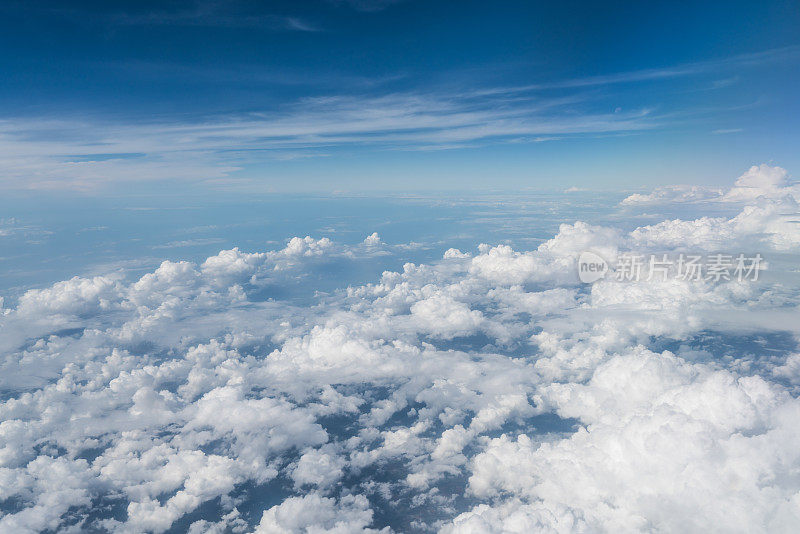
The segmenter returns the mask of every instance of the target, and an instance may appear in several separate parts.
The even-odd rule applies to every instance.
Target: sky
[[[666,183],[725,184],[753,164],[766,163],[799,169],[800,61],[800,10],[795,2],[561,2],[557,3],[328,0],[301,2],[11,2],[0,5],[0,187],[5,195],[213,195],[222,193],[423,191],[442,190],[638,189]]]
[[[304,2],[1,2],[0,7],[0,533],[309,534],[491,534],[501,532],[796,532],[800,519],[800,159],[798,153],[800,10],[796,2],[545,3],[323,0]]]

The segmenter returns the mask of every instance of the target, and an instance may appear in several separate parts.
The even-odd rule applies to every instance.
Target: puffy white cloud
[[[743,202],[751,201],[761,197],[776,200],[789,196],[800,202],[800,186],[789,181],[789,173],[781,167],[772,167],[766,164],[762,164],[758,166],[753,166],[738,178],[733,186],[723,197],[724,201]]]
[[[32,317],[39,317],[47,315],[93,315],[112,308],[119,300],[119,288],[113,278],[101,276],[88,279],[76,277],[66,281],[59,282],[48,288],[28,291],[20,297],[17,312]]]
[[[241,280],[245,280],[254,274],[263,264],[267,255],[263,253],[243,253],[237,248],[221,251],[216,256],[208,257],[201,266],[202,273],[206,276],[223,283],[230,281]]]
[[[344,497],[338,502],[330,498],[321,497],[316,494],[310,494],[303,497],[293,497],[265,511],[254,534],[347,534],[355,532],[379,532],[378,530],[367,528],[372,519],[372,512],[365,497],[361,495]]]
[[[702,186],[692,185],[673,185],[671,186],[664,186],[655,188],[651,193],[644,194],[640,193],[635,193],[630,195],[624,199],[620,204],[628,206],[669,203],[676,202],[686,203],[713,200],[719,199],[723,194],[722,189],[711,188]]]
[[[479,505],[467,512],[461,514],[453,520],[452,524],[444,525],[440,532],[444,534],[480,534],[494,532],[521,534],[532,532],[553,532],[562,533],[591,531],[584,520],[572,510],[562,507],[555,507],[551,504],[531,503],[523,503],[517,500],[513,500],[494,507],[484,504]]]
[[[716,196],[709,196],[702,200],[709,200],[745,204],[739,214],[732,218],[703,216],[693,220],[669,220],[637,229],[630,234],[634,245],[641,246],[712,250],[728,247],[755,247],[764,246],[779,250],[789,250],[797,248],[800,243],[800,227],[796,222],[800,212],[800,185],[790,183],[786,169],[762,165],[752,167],[737,180],[731,189]],[[660,189],[648,196],[634,195],[625,199],[622,205],[630,205],[645,202],[661,202],[678,204],[697,199],[694,193],[689,199],[684,195],[665,194],[666,189]]]
[[[656,204],[710,202],[715,201],[745,203],[751,202],[757,199],[780,200],[788,197],[800,202],[800,185],[791,181],[788,172],[781,167],[762,164],[750,168],[736,180],[733,186],[728,190],[695,185],[675,185],[658,187],[648,194],[636,193],[628,196],[620,203],[624,206],[649,205]]]
[[[333,244],[328,238],[324,238],[317,240],[308,236],[304,238],[294,237],[288,242],[286,248],[280,253],[286,257],[299,256],[311,256],[324,254],[326,250],[330,250]]]
[[[346,462],[339,454],[338,450],[330,446],[317,449],[310,449],[301,456],[291,474],[296,486],[312,485],[321,488],[328,488],[339,480],[342,476]]]
[[[548,283],[577,283],[576,266],[577,257],[582,251],[591,250],[605,258],[615,258],[619,249],[625,242],[624,235],[618,229],[591,225],[578,221],[573,224],[561,224],[557,235],[540,245],[536,251],[528,252],[518,252],[506,245],[491,247],[482,244],[481,254],[472,258],[471,271],[485,279],[501,284]]]
[[[366,237],[363,241],[365,245],[372,246],[379,245],[382,243],[380,238],[377,232],[373,232],[373,233]]]
[[[632,244],[651,248],[674,249],[719,250],[726,248],[742,248],[767,247],[778,250],[787,250],[796,249],[800,243],[800,227],[795,223],[800,210],[797,203],[788,198],[778,202],[765,202],[758,205],[745,206],[739,214],[731,219],[706,217],[690,220],[667,220],[654,225],[637,228],[631,234]]]
[[[415,302],[410,309],[412,317],[419,322],[419,331],[428,332],[434,335],[447,338],[472,334],[480,327],[483,317],[480,311],[470,309],[466,304],[459,302],[448,296],[438,294]]]
[[[778,474],[792,472],[800,466],[800,455],[792,444],[800,434],[792,421],[800,412],[799,401],[759,377],[740,377],[682,361],[669,353],[657,354],[638,349],[625,356],[617,356],[599,366],[587,384],[556,384],[543,388],[541,402],[555,407],[563,416],[578,417],[585,426],[567,439],[541,442],[524,435],[514,438],[503,436],[489,441],[486,450],[476,457],[469,487],[478,497],[504,493],[518,497],[490,512],[481,507],[456,519],[454,532],[467,532],[470,524],[481,525],[480,517],[491,515],[495,524],[542,524],[553,531],[582,522],[588,530],[636,530],[654,528],[667,531],[734,530],[790,532],[800,516],[796,487],[785,485]],[[527,506],[516,504],[520,498]]]
[[[460,259],[465,259],[471,257],[468,253],[465,253],[455,248],[451,248],[446,250],[442,257],[445,259],[455,258]]]
[[[65,458],[55,458],[45,455],[41,455],[26,465],[24,470],[0,468],[0,480],[11,485],[6,487],[6,496],[18,496],[28,502],[28,506],[16,514],[7,514],[0,518],[0,531],[6,532],[33,533],[57,529],[61,523],[62,516],[67,513],[70,507],[88,506],[91,501],[91,489],[95,482],[86,460],[70,461]]]

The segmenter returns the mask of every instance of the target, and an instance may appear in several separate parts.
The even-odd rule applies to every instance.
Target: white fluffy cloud
[[[719,189],[693,185],[672,185],[668,186],[657,187],[650,193],[635,193],[626,197],[621,203],[627,206],[657,204],[675,202],[697,202],[718,199],[723,196],[723,191]]]
[[[726,201],[751,201],[760,197],[775,200],[781,199],[788,196],[800,201],[800,185],[793,183],[789,178],[788,172],[780,167],[773,167],[766,164],[762,164],[758,166],[753,166],[736,180],[734,186],[722,197]]]
[[[714,201],[744,203],[751,202],[757,199],[780,200],[788,197],[800,202],[800,185],[790,179],[789,173],[781,167],[762,164],[750,168],[738,178],[732,187],[726,191],[722,189],[693,185],[675,185],[658,187],[650,193],[635,193],[623,199],[622,205],[629,206],[674,203],[693,203]]]
[[[474,458],[470,489],[480,498],[507,492],[527,505],[497,510],[495,521],[524,521],[558,530],[568,517],[568,525],[582,524],[589,531],[647,530],[684,531],[753,531],[790,532],[800,519],[797,488],[775,479],[800,467],[800,454],[793,445],[800,436],[794,422],[800,414],[800,401],[758,377],[740,377],[688,363],[668,353],[658,354],[638,349],[626,355],[616,356],[599,366],[587,384],[556,384],[543,388],[541,403],[555,408],[563,416],[578,417],[585,426],[566,440],[537,442],[525,435],[489,439],[485,450]],[[454,531],[463,532],[484,510],[480,508],[456,519]]]
[[[631,233],[632,245],[666,249],[688,248],[711,251],[726,249],[752,249],[764,247],[779,250],[795,250],[800,244],[800,225],[796,224],[800,206],[789,197],[779,201],[762,201],[755,205],[746,205],[739,214],[732,218],[716,217],[703,217],[692,220],[667,220],[654,225],[638,228]]]
[[[368,507],[368,500],[362,496],[345,497],[338,503],[332,499],[321,497],[316,494],[310,494],[303,497],[293,497],[265,511],[261,521],[253,534],[347,534],[355,532],[379,532],[368,527],[372,519],[372,512]]]

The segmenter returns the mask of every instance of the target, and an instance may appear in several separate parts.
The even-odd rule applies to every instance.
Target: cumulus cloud
[[[727,190],[696,185],[675,185],[658,187],[648,194],[636,193],[625,198],[620,204],[627,206],[678,203],[705,202],[728,202],[747,203],[760,198],[770,200],[780,200],[788,197],[800,202],[800,186],[789,178],[789,174],[784,168],[762,164],[750,168],[736,180],[733,186]]]
[[[294,237],[276,251],[224,250],[200,263],[167,261],[135,280],[117,276],[79,277],[27,292],[0,313],[0,530],[12,532],[66,531],[161,532],[386,532],[392,531],[492,532],[644,530],[665,531],[736,530],[790,532],[800,519],[798,432],[798,352],[800,285],[792,274],[800,243],[792,199],[777,195],[746,196],[738,216],[673,219],[631,230],[571,220],[534,250],[487,244],[469,252],[449,248],[437,262],[406,264],[373,280],[303,302],[264,293],[266,288],[287,285],[330,258],[353,262],[401,250],[372,234],[353,246],[315,237]],[[584,286],[577,280],[576,257],[586,249],[609,259],[621,252],[712,249],[747,245],[763,247],[771,276],[756,281],[679,279],[626,282],[609,278]],[[751,177],[733,187],[789,188],[776,171],[767,182]]]
[[[345,497],[338,503],[332,499],[321,497],[315,494],[311,494],[303,497],[295,497],[288,499],[282,503],[265,511],[261,521],[256,529],[254,534],[314,534],[318,533],[345,534],[354,532],[377,533],[377,530],[366,528],[371,522],[372,512],[368,507],[367,499],[362,496]]]
[[[635,193],[626,197],[621,203],[623,205],[655,204],[675,202],[690,202],[705,201],[719,199],[723,194],[722,190],[708,187],[693,185],[674,185],[672,186],[664,186],[656,188],[650,193]]]
[[[791,182],[787,171],[779,166],[772,167],[766,164],[762,164],[758,166],[753,166],[737,179],[733,187],[724,195],[723,200],[728,201],[750,201],[761,197],[769,199],[780,199],[787,196],[792,197],[796,200],[800,200],[800,186]]]
[[[470,532],[469,525],[480,525],[491,512],[490,526],[510,523],[534,525],[547,530],[569,529],[608,531],[635,529],[673,531],[734,530],[790,532],[800,518],[796,487],[786,487],[778,481],[761,483],[800,465],[800,456],[791,444],[800,437],[793,421],[800,413],[798,400],[758,377],[737,377],[726,371],[715,371],[680,360],[668,353],[657,354],[637,349],[626,355],[616,356],[599,366],[587,384],[554,384],[543,389],[542,403],[554,406],[564,416],[579,417],[585,426],[567,439],[538,443],[527,436],[493,438],[474,460],[470,488],[479,498],[504,493],[516,496],[512,503],[491,511],[480,507],[457,518],[451,532]]]
[[[692,220],[667,220],[654,225],[638,228],[630,234],[634,244],[651,247],[665,247],[671,249],[691,247],[696,249],[711,250],[766,247],[779,250],[794,250],[800,243],[800,227],[797,223],[800,206],[790,197],[777,201],[762,201],[754,205],[745,206],[741,212],[733,218],[713,217],[703,217]]]

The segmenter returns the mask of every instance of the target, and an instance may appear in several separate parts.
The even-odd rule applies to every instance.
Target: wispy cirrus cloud
[[[741,128],[726,128],[724,129],[716,129],[712,131],[712,134],[719,135],[731,134],[743,132],[744,130]]]
[[[725,72],[771,61],[795,60],[800,48],[791,47],[695,64],[523,86],[512,85],[477,88],[470,91],[451,91],[441,88],[387,92],[387,87],[358,86],[361,93],[345,92],[331,96],[308,96],[242,113],[193,114],[149,119],[87,116],[12,117],[0,121],[0,186],[4,189],[53,188],[96,189],[112,183],[169,180],[223,183],[248,166],[329,156],[336,151],[368,152],[457,150],[481,145],[535,143],[543,140],[564,142],[577,137],[641,134],[699,121],[706,132],[730,133],[734,131],[708,128],[707,118],[721,109],[702,102],[675,110],[656,101],[653,106],[624,109],[613,104],[600,86]]]
[[[350,7],[358,11],[367,12],[378,12],[405,1],[407,0],[329,0],[332,4]]]
[[[85,6],[65,6],[61,4],[33,6],[24,5],[25,10],[35,9],[42,15],[51,16],[84,24],[102,24],[108,26],[191,26],[213,28],[258,28],[266,30],[312,32],[321,31],[318,26],[301,17],[277,12],[268,5],[250,4],[243,2],[236,2],[208,0],[193,0],[180,2],[133,6],[102,4],[90,10]],[[5,8],[10,9],[19,8],[24,4],[12,2]]]
[[[207,117],[177,122],[130,122],[118,123],[86,119],[21,119],[0,121],[0,159],[3,167],[1,179],[6,188],[96,188],[113,181],[175,179],[221,179],[253,161],[326,155],[325,149],[392,150],[429,150],[472,146],[477,143],[536,142],[543,139],[651,130],[660,126],[660,118],[646,109],[622,113],[580,111],[587,104],[582,97],[530,99],[507,107],[501,99],[485,98],[479,101],[441,94],[398,93],[382,96],[361,98],[350,96],[305,98],[276,111]]]
[[[711,60],[694,62],[665,67],[634,70],[601,75],[580,77],[524,85],[513,87],[481,89],[475,94],[507,93],[554,89],[564,89],[658,81],[707,74],[718,73],[777,62],[797,61],[800,57],[800,46],[788,46],[754,53],[742,54]],[[732,76],[712,82],[712,88],[721,88],[735,83],[739,77]]]

